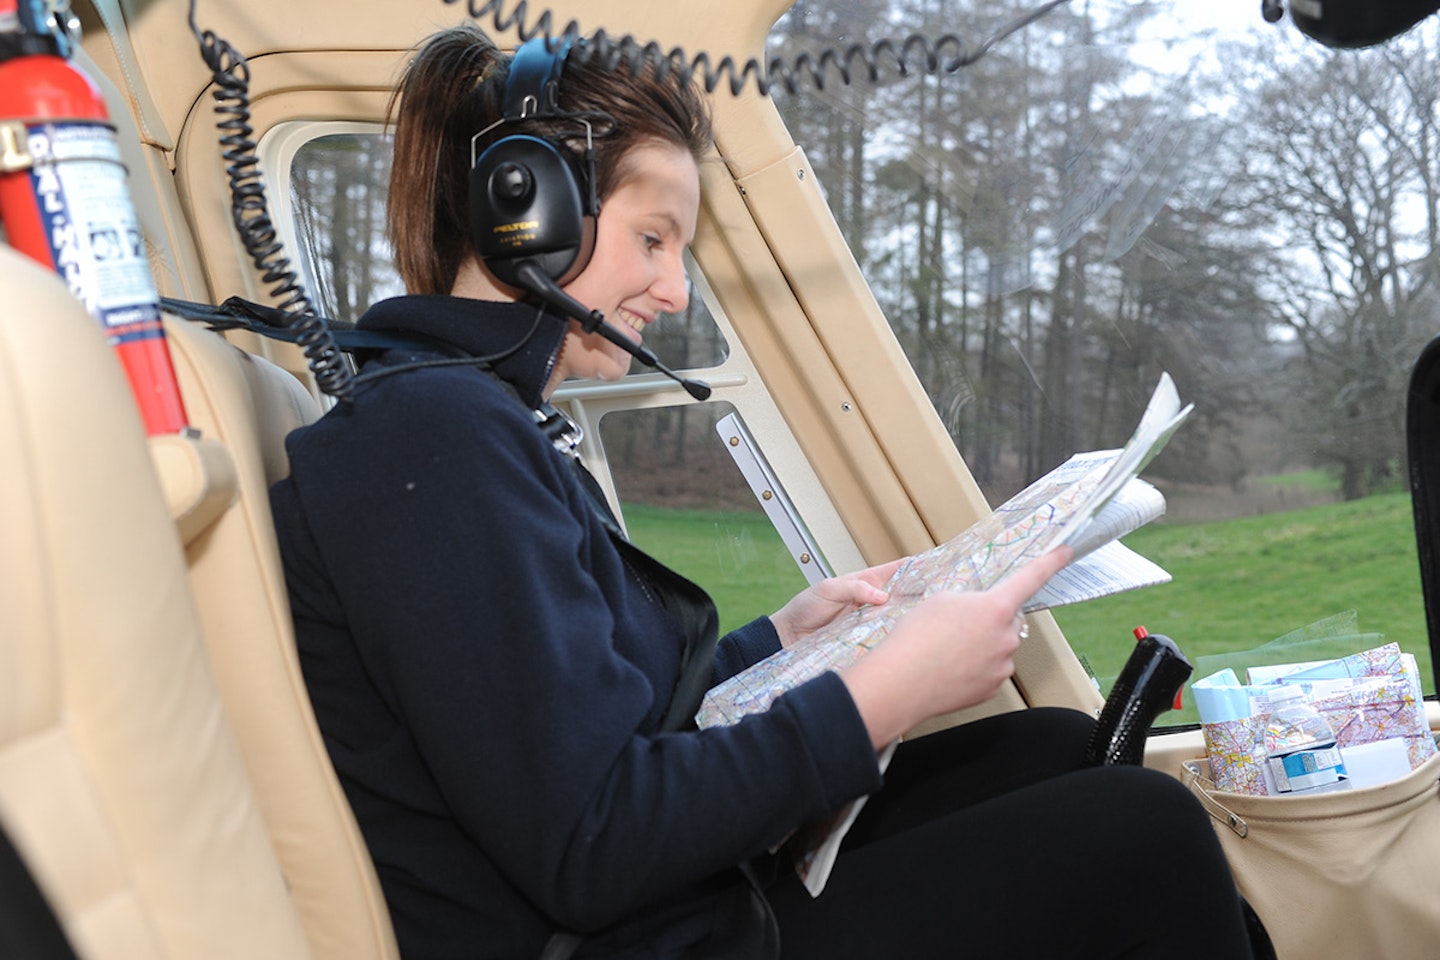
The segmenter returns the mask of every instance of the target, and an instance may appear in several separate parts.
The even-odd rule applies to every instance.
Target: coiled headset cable
[[[249,68],[243,56],[211,30],[199,31],[195,21],[196,0],[189,0],[189,25],[199,44],[202,57],[211,70],[216,88],[213,94],[231,195],[232,220],[243,244],[265,283],[272,284],[270,295],[279,301],[278,308],[290,318],[290,330],[301,347],[321,391],[345,402],[353,396],[352,374],[325,320],[315,312],[287,257],[269,214],[249,113]]]
[[[763,65],[753,57],[738,65],[729,55],[712,64],[708,52],[690,56],[677,46],[667,51],[654,41],[642,43],[629,34],[612,39],[602,29],[584,36],[576,19],[554,34],[554,15],[546,8],[530,23],[528,0],[517,0],[507,15],[505,0],[443,0],[447,4],[464,2],[469,16],[478,22],[489,16],[496,32],[516,31],[523,42],[542,35],[548,43],[573,42],[569,58],[614,71],[623,66],[636,73],[648,63],[662,79],[673,71],[684,83],[695,84],[712,94],[726,81],[731,95],[739,95],[751,80],[762,97],[778,86],[794,95],[805,82],[821,91],[832,73],[848,86],[858,75],[875,84],[886,63],[903,77],[918,69],[928,74],[954,73],[978,61],[997,44],[1069,0],[1051,0],[1011,20],[974,46],[950,32],[934,40],[916,33],[899,42],[888,39],[800,54],[791,60],[776,56]],[[243,56],[211,30],[200,31],[195,22],[196,0],[189,0],[189,24],[216,85],[214,96],[232,201],[232,219],[245,248],[290,323],[290,331],[303,350],[320,390],[345,402],[352,398],[355,379],[324,318],[316,315],[287,257],[270,216],[249,117],[249,67]]]
[[[739,95],[751,79],[762,96],[779,87],[794,95],[804,83],[824,91],[827,76],[833,73],[847,86],[859,75],[873,84],[879,81],[882,66],[887,64],[903,77],[918,69],[928,74],[954,73],[978,61],[1000,42],[1070,0],[1050,0],[1012,19],[974,46],[951,32],[934,39],[916,33],[900,41],[884,39],[867,44],[857,42],[842,49],[827,47],[815,54],[802,53],[789,60],[776,56],[763,65],[753,57],[738,65],[729,55],[712,64],[708,52],[689,56],[679,46],[666,51],[654,40],[643,44],[628,34],[613,39],[602,30],[583,35],[577,20],[572,20],[556,35],[552,12],[545,8],[528,26],[529,0],[516,0],[510,14],[505,14],[506,0],[443,0],[447,5],[464,2],[468,15],[477,22],[489,16],[497,33],[514,29],[523,43],[541,35],[549,42],[571,41],[570,60],[593,63],[612,71],[624,64],[633,72],[649,63],[662,79],[670,72],[712,94],[726,81],[731,95]]]

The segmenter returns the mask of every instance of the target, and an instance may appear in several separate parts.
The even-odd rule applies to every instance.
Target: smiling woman
[[[709,596],[635,547],[572,452],[578,430],[545,402],[566,378],[620,379],[642,330],[688,304],[685,250],[696,236],[707,116],[694,90],[649,69],[569,73],[565,49],[530,40],[508,62],[481,32],[461,27],[423,43],[399,84],[389,228],[410,294],[371,306],[358,327],[402,338],[363,367],[354,399],[288,438],[291,475],[272,487],[272,503],[306,682],[333,758],[376,864],[407,957],[579,955],[760,960],[828,956],[842,944],[917,956],[963,934],[983,951],[1002,939],[1015,957],[1049,957],[1079,943],[1085,952],[1186,957],[1188,925],[1164,910],[1114,936],[1127,896],[1069,894],[1051,908],[1074,921],[1018,937],[995,894],[1037,882],[1034,865],[1009,856],[1017,831],[1044,836],[1070,870],[1157,850],[1188,865],[1180,912],[1210,917],[1205,956],[1248,957],[1238,897],[1202,810],[1171,777],[1137,768],[1084,767],[1081,748],[1094,723],[1080,711],[1038,709],[984,721],[895,750],[888,789],[871,798],[832,888],[815,900],[772,852],[796,828],[881,787],[879,753],[921,722],[989,701],[1013,674],[1025,601],[1071,558],[1061,547],[985,593],[937,594],[900,618],[885,645],[850,668],[806,682],[747,724],[699,732],[692,721],[705,688],[865,604],[881,603],[897,561],[819,582],[721,639]],[[554,237],[544,216],[558,187],[560,208],[583,215],[574,232]],[[975,907],[959,914],[930,911],[923,891],[940,889]],[[887,921],[909,910],[903,930],[881,929],[858,904],[877,904]],[[469,191],[469,222],[461,220],[444,185]],[[614,324],[613,338],[593,337],[586,318]],[[438,188],[412,179],[414,170],[440,171]],[[1132,829],[1137,810],[1148,818],[1144,837]]]
[[[627,155],[627,177],[610,193],[597,219],[595,251],[588,267],[565,289],[571,296],[612,318],[633,342],[640,343],[643,332],[661,313],[680,314],[690,298],[683,257],[694,236],[699,200],[699,184],[695,157],[675,145],[639,145]],[[570,377],[609,380],[622,378],[629,369],[631,354],[595,334],[580,333],[576,324],[563,343],[551,381],[551,389]],[[487,300],[501,291],[487,287],[479,270],[462,270],[455,293]]]

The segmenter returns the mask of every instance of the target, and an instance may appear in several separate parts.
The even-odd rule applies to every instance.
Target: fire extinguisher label
[[[158,298],[130,194],[114,129],[104,124],[75,122],[38,125],[28,128],[29,150],[35,161],[30,173],[38,207],[58,273],[107,331],[112,345],[163,336]]]

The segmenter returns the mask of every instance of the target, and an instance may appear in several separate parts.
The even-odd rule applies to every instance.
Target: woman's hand
[[[804,590],[770,617],[784,647],[788,647],[801,638],[866,604],[883,604],[890,598],[884,587],[901,561],[897,559],[886,564],[824,580]]]
[[[1018,569],[998,585],[984,592],[944,593],[927,598],[901,618],[884,641],[841,673],[877,749],[892,742],[924,719],[976,705],[993,696],[1014,671],[1013,655],[1019,644],[1023,605],[1074,556],[1070,547],[1060,547]]]

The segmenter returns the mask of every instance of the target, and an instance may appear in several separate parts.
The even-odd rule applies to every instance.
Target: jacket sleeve
[[[777,632],[768,617],[760,617],[722,637],[717,647],[712,685],[720,683],[780,650],[781,646]]]
[[[842,681],[829,673],[789,693],[768,711],[729,728],[666,734],[652,732],[656,704],[669,696],[616,647],[617,618],[588,560],[601,547],[558,457],[514,403],[456,403],[460,373],[407,378],[404,394],[381,383],[357,401],[381,405],[367,430],[355,430],[318,452],[330,464],[327,490],[297,488],[317,534],[372,680],[405,727],[449,812],[516,886],[556,922],[583,931],[606,927],[643,905],[764,851],[797,826],[881,785],[868,735]],[[763,623],[726,644],[727,657],[740,664],[773,640],[774,629]]]

